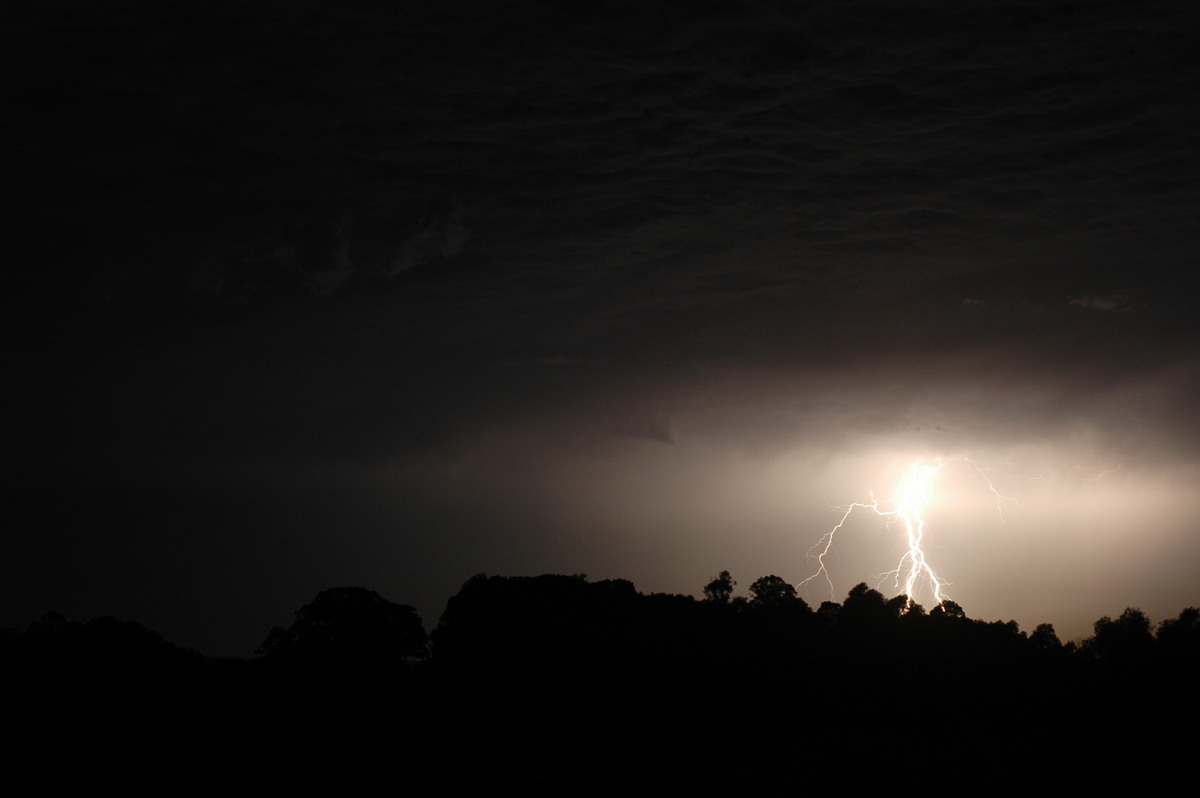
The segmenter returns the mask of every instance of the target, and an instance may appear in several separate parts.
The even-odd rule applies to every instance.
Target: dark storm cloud
[[[68,44],[65,63],[25,50],[15,149],[32,165],[53,158],[55,174],[31,173],[71,225],[81,222],[61,193],[100,200],[92,264],[111,283],[171,281],[170,269],[233,302],[259,295],[320,295],[457,259],[501,274],[585,286],[626,279],[675,294],[713,287],[691,264],[694,253],[740,240],[762,240],[790,253],[754,266],[756,279],[781,288],[806,277],[842,285],[838,272],[887,255],[897,279],[1017,266],[1038,247],[1041,261],[1024,276],[1129,235],[1151,242],[1165,228],[1178,235],[1197,198],[1186,170],[1196,143],[1190,112],[1196,70],[1171,7],[1006,5],[979,11],[930,4],[902,11],[868,2],[786,13],[770,3],[739,10],[703,9],[678,17],[624,8],[591,14],[524,5],[396,13],[287,8],[163,10],[147,15],[91,7],[50,28]],[[48,113],[61,118],[49,140],[34,140]]]
[[[510,357],[537,357],[540,336],[564,337],[577,354],[646,352],[660,358],[722,358],[749,348],[757,358],[837,357],[874,347],[941,347],[951,339],[1052,334],[1071,298],[1123,295],[1148,313],[1179,314],[1172,275],[1194,252],[1191,103],[1197,75],[1185,34],[1190,18],[1177,6],[1007,4],[991,9],[858,3],[795,10],[767,2],[739,8],[699,7],[682,17],[654,8],[567,11],[534,4],[462,4],[386,13],[369,3],[341,12],[315,5],[242,9],[200,5],[146,12],[111,6],[17,14],[11,29],[17,70],[9,149],[29,190],[39,194],[24,263],[50,262],[63,287],[99,302],[160,306],[183,301],[235,308],[317,300],[357,288],[414,291],[413,280],[450,280],[451,291],[430,300],[492,342],[511,340]],[[961,316],[963,298],[988,303],[990,324]],[[465,292],[486,298],[487,313],[449,298]],[[426,342],[457,360],[453,336]],[[886,325],[883,344],[865,319]]]

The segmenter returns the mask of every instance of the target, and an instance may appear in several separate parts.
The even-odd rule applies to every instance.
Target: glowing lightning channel
[[[938,457],[926,463],[919,458],[908,466],[905,478],[898,489],[895,498],[887,501],[893,509],[884,509],[872,491],[868,503],[857,502],[847,506],[839,522],[809,550],[808,556],[817,560],[820,566],[815,573],[797,585],[798,589],[815,579],[823,578],[829,586],[831,599],[834,595],[834,586],[826,565],[826,558],[832,548],[837,533],[857,509],[868,510],[887,519],[888,528],[898,522],[903,524],[908,546],[895,569],[880,575],[880,580],[892,576],[898,591],[902,580],[908,608],[916,603],[914,597],[919,586],[927,586],[937,605],[948,597],[942,589],[950,583],[939,577],[930,564],[922,547],[928,527],[922,515],[922,509],[928,497],[933,476],[949,462],[961,461],[970,464],[984,480],[989,490],[997,498],[997,512],[1003,522],[1002,505],[1004,501],[1015,501],[999,493],[983,468],[964,455],[945,459]]]

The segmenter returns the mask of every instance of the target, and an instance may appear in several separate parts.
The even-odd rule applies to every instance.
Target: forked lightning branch
[[[838,534],[856,511],[865,511],[884,518],[888,529],[900,529],[905,545],[904,552],[895,568],[877,576],[880,584],[891,579],[896,590],[907,597],[907,607],[914,605],[918,596],[930,595],[934,607],[948,597],[944,589],[949,583],[934,570],[924,549],[929,529],[923,513],[939,472],[950,463],[965,463],[978,473],[996,499],[997,512],[1003,521],[1002,505],[1014,500],[1000,494],[983,468],[965,455],[948,458],[937,457],[925,462],[919,458],[908,465],[902,480],[892,497],[881,501],[871,492],[869,502],[856,502],[845,507],[840,521],[808,551],[808,558],[817,560],[818,570],[796,586],[800,589],[817,580],[824,580],[829,588],[832,601],[836,592],[827,564]]]

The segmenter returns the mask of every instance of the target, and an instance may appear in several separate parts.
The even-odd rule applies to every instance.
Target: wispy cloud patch
[[[1129,296],[1122,293],[1112,293],[1108,294],[1085,294],[1081,297],[1068,298],[1068,304],[1092,310],[1105,311],[1132,312],[1140,309],[1130,304]]]

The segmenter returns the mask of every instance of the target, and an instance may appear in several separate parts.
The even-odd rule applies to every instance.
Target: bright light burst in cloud
[[[940,473],[949,464],[963,464],[973,470],[995,497],[997,516],[1003,521],[1003,504],[1015,501],[999,492],[983,467],[965,454],[948,458],[915,459],[905,468],[899,485],[888,498],[880,499],[871,490],[869,502],[855,502],[845,506],[843,514],[834,527],[821,538],[808,552],[808,556],[818,562],[818,570],[798,584],[800,588],[816,580],[822,580],[829,586],[830,600],[836,600],[836,589],[825,564],[837,535],[857,510],[884,518],[888,529],[897,532],[905,543],[904,551],[896,568],[875,576],[878,586],[890,580],[895,590],[906,597],[908,607],[918,603],[920,598],[927,595],[931,604],[936,605],[949,598],[944,589],[949,583],[935,571],[924,548],[929,529],[924,513]]]
[[[927,499],[932,478],[946,464],[941,458],[937,458],[927,464],[918,459],[910,464],[903,482],[892,497],[881,502],[872,491],[869,503],[855,502],[847,506],[840,520],[808,553],[819,563],[818,571],[797,585],[802,588],[812,580],[823,579],[829,586],[830,600],[836,600],[835,587],[825,566],[825,559],[834,543],[837,534],[856,510],[868,511],[886,519],[887,527],[901,526],[908,545],[897,567],[889,573],[898,587],[903,573],[904,591],[910,605],[914,602],[919,580],[926,586],[935,603],[940,603],[944,597],[942,590],[946,583],[932,568],[922,547],[927,525],[921,513]]]

